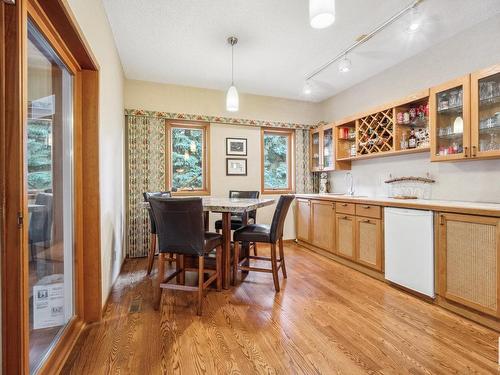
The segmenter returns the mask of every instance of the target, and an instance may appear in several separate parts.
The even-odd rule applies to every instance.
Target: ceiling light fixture
[[[310,80],[322,72],[335,62],[343,58],[347,54],[359,46],[363,44],[397,20],[419,5],[419,4],[425,0],[413,0],[410,4],[395,14],[370,32],[357,39],[353,44],[338,54],[333,58],[315,70],[306,77],[306,81]]]
[[[239,97],[238,92],[234,84],[234,45],[236,45],[238,41],[237,37],[232,36],[227,39],[227,41],[231,46],[231,85],[228,90],[226,96],[226,110],[230,112],[237,112],[239,109]]]
[[[304,94],[308,96],[309,95],[312,93],[312,89],[308,81],[306,81],[304,85],[303,92]]]
[[[345,54],[344,57],[342,60],[341,59],[338,66],[339,72],[344,73],[346,73],[350,71],[351,69],[351,63],[350,58],[349,60]]]
[[[416,32],[420,27],[420,22],[418,10],[416,6],[415,5],[410,12],[410,18],[407,29],[407,32],[411,34]]]
[[[335,0],[309,0],[309,10],[310,24],[312,28],[318,29],[322,29],[328,27],[334,23],[335,19]]]

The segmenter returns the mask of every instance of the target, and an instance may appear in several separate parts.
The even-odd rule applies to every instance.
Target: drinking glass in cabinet
[[[438,93],[437,96],[437,106],[436,127],[437,147],[436,154],[442,156],[462,153],[464,148],[463,129],[464,125],[463,118],[463,88],[460,86]]]
[[[313,168],[315,168],[319,167],[320,163],[320,155],[319,132],[315,132],[317,133],[312,133],[312,160]]]
[[[478,113],[479,119],[479,151],[495,151],[500,150],[500,73],[498,73],[479,80],[479,108]]]
[[[323,167],[325,168],[329,168],[333,167],[333,128],[328,128],[330,129],[325,129],[323,133]]]

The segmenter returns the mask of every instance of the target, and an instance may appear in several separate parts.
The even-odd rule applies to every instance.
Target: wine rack
[[[369,155],[384,152],[389,152],[394,150],[394,120],[393,107],[367,116],[360,119],[357,131],[358,146],[357,155]]]

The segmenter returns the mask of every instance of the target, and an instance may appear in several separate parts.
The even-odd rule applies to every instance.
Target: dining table
[[[222,213],[222,234],[223,238],[222,255],[223,260],[222,273],[222,285],[224,289],[229,289],[231,278],[231,216],[238,214],[243,216],[243,226],[247,221],[249,212],[267,206],[274,204],[275,200],[271,198],[236,198],[214,197],[201,197],[205,218],[205,230],[209,231],[209,212]],[[148,202],[141,202],[144,208],[150,207]]]

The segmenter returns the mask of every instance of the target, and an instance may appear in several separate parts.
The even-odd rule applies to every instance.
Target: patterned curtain
[[[310,133],[308,129],[296,129],[295,134],[296,150],[295,154],[296,160],[296,193],[312,193],[319,190],[319,179],[315,174],[310,172],[309,165],[309,141]]]
[[[149,228],[149,219],[147,211],[139,205],[143,200],[143,192],[150,191],[163,191],[166,185],[165,140],[165,119],[155,117],[133,116],[126,116],[128,148],[128,215],[127,219],[128,237],[128,247],[127,256],[132,257],[139,257],[147,255],[150,237]]]

